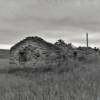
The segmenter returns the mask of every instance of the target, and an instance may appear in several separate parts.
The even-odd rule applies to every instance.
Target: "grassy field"
[[[83,62],[81,63],[77,62],[77,69],[76,67],[73,71],[63,72],[54,72],[52,71],[44,72],[37,70],[36,72],[32,71],[28,71],[24,69],[18,70],[15,72],[7,72],[9,67],[9,60],[7,59],[0,59],[0,100],[100,100],[100,65],[99,61],[95,61],[90,63]]]

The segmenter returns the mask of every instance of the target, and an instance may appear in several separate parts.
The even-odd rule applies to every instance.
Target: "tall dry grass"
[[[10,74],[0,74],[0,100],[100,100],[100,83],[99,72],[96,72],[94,76],[92,73],[87,72],[86,71],[87,75],[82,72],[75,71],[75,72],[71,73],[73,72],[65,73],[67,72],[59,73],[55,73],[49,72],[51,73],[47,73],[33,74],[35,73],[29,74],[24,73]]]
[[[70,67],[73,66],[72,68],[74,67],[74,63],[75,63],[77,67],[73,70],[72,69],[68,71],[64,71],[64,69],[63,70],[62,72],[58,71],[50,71],[44,72],[37,70],[36,70],[37,72],[32,71],[24,69],[14,71],[13,73],[11,72],[8,73],[5,71],[1,73],[2,68],[9,70],[8,69],[8,65],[1,60],[2,63],[0,69],[0,100],[100,100],[100,77],[99,79],[100,73],[100,66],[99,60],[96,65],[95,67],[95,62],[89,63],[81,62],[83,63],[77,62],[79,61],[69,63]],[[5,62],[7,62],[6,60]],[[64,68],[66,67],[62,67]]]

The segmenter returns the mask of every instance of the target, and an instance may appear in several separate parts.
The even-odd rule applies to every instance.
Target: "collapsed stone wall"
[[[65,60],[64,56],[60,50],[56,48],[55,50],[55,48],[51,48],[48,46],[46,44],[46,47],[43,43],[30,41],[26,41],[26,42],[21,43],[18,47],[12,50],[11,49],[10,55],[11,55],[10,59],[11,63],[15,64],[19,66],[22,65],[20,66],[30,67],[28,66],[32,67],[36,68],[34,67],[39,67],[44,66],[42,67],[46,66],[44,67],[53,66],[60,66],[63,62]]]

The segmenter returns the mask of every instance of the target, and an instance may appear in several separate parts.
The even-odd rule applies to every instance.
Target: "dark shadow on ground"
[[[41,67],[43,68],[13,68],[8,70],[8,73],[12,74],[13,73],[19,72],[32,73],[41,73],[50,72],[54,70],[51,68],[47,68],[43,67],[45,68]]]

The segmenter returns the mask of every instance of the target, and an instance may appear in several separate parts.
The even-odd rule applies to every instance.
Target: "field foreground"
[[[74,69],[73,71],[63,72],[54,72],[50,71],[41,73],[39,72],[33,73],[35,72],[29,72],[22,70],[11,73],[8,73],[7,71],[9,67],[9,60],[7,59],[0,59],[0,100],[100,100],[100,77],[99,79],[100,71],[100,65],[99,61],[95,61],[90,63],[78,63],[78,68]]]

